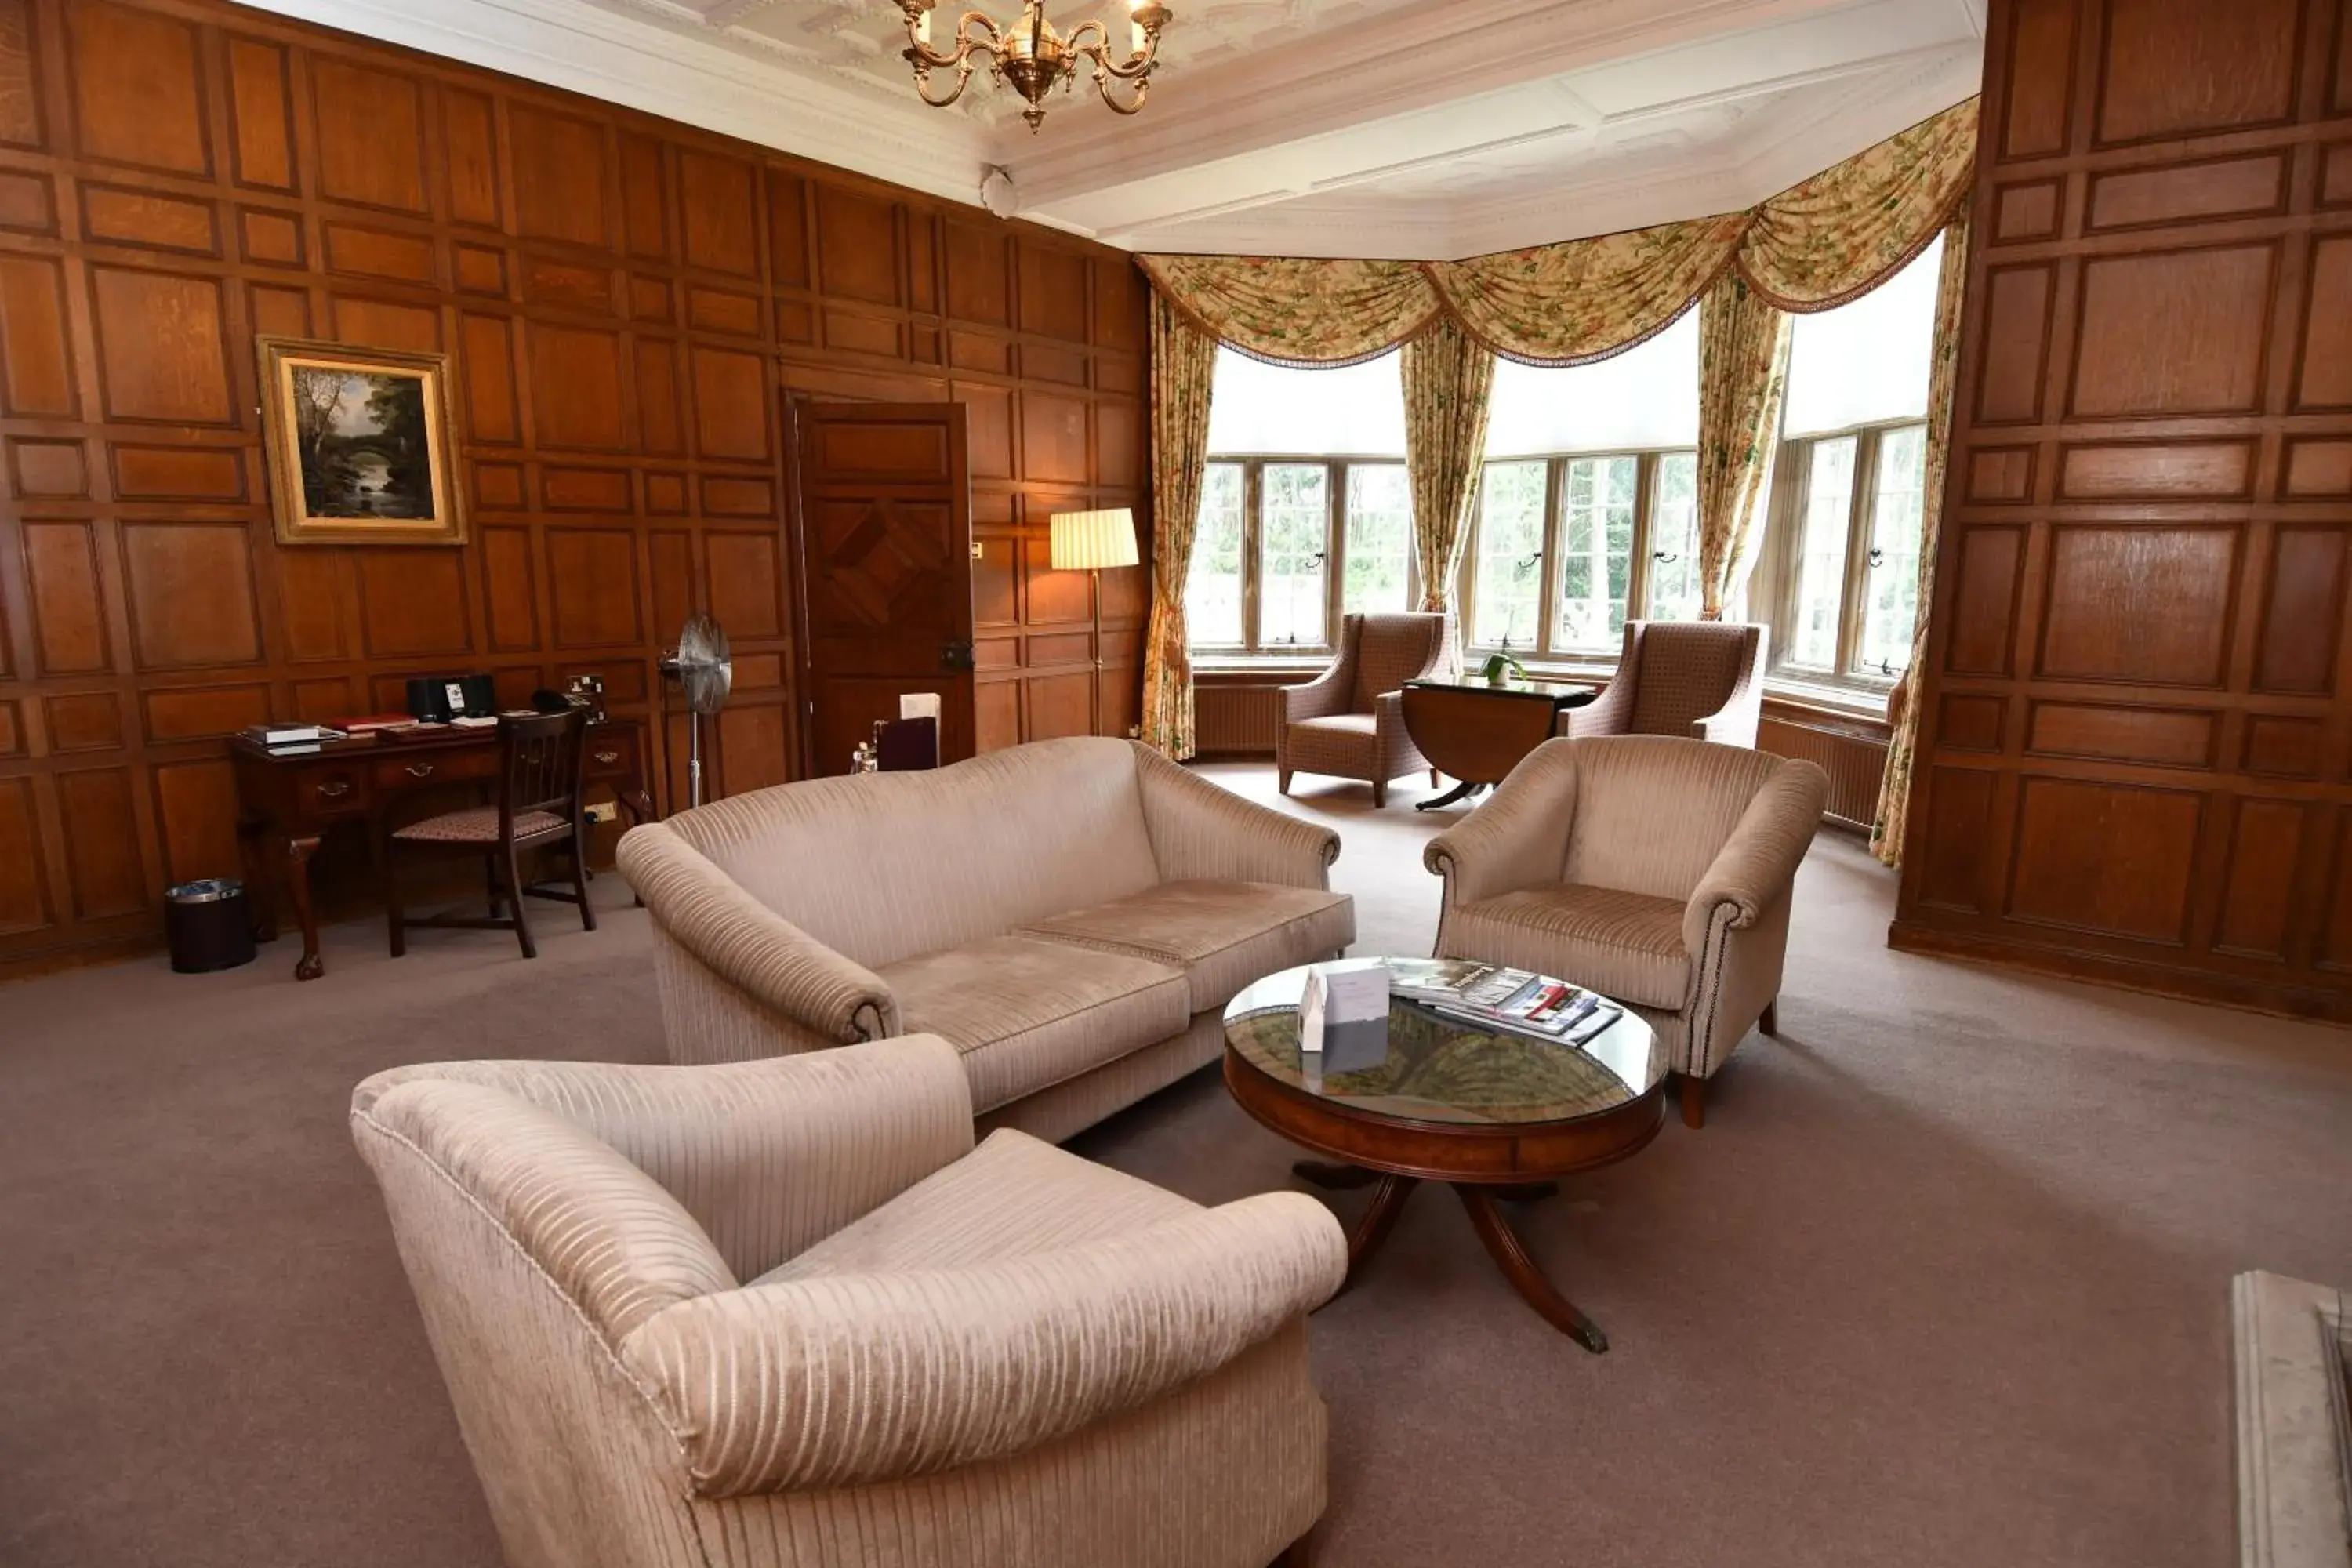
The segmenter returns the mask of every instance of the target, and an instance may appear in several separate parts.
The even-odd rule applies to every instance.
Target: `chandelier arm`
[[[962,68],[974,49],[982,49],[994,56],[1002,47],[1002,38],[994,23],[986,14],[976,10],[966,12],[959,18],[953,52],[942,54],[921,39],[919,29],[923,9],[917,7],[906,11],[908,47],[903,55],[911,61],[940,69]]]
[[[1132,55],[1124,62],[1114,61],[1100,54],[1095,56],[1098,71],[1124,81],[1140,81],[1150,74],[1156,63],[1158,39],[1156,34],[1150,38],[1144,52]]]
[[[926,103],[933,107],[945,108],[956,102],[962,94],[974,70],[972,63],[967,56],[950,62],[956,68],[954,86],[943,97],[935,97],[928,90],[929,72],[919,67],[916,80],[918,95]]]
[[[1098,60],[1094,78],[1099,94],[1105,104],[1114,111],[1124,116],[1137,115],[1145,106],[1149,86],[1149,78],[1139,75],[1133,79],[1132,100],[1124,105],[1111,93],[1110,79],[1119,74]]]

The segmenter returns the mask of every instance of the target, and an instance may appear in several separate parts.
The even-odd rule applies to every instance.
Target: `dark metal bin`
[[[207,879],[173,886],[166,890],[165,924],[173,970],[181,973],[205,973],[240,966],[254,960],[256,952],[244,883],[235,879]]]

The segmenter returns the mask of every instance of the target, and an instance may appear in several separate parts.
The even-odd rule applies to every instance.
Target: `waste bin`
[[[165,923],[173,970],[181,973],[204,973],[236,967],[254,961],[256,953],[244,884],[236,879],[207,879],[173,886],[166,890]]]

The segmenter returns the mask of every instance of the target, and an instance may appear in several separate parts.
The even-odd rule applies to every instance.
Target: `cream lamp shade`
[[[1127,507],[1104,510],[1051,514],[1051,564],[1054,570],[1095,570],[1139,564],[1131,511]]]

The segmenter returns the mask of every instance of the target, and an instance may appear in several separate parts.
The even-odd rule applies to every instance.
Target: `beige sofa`
[[[982,1127],[1014,1126],[1055,1142],[1218,1057],[1223,1005],[1255,978],[1341,952],[1354,938],[1353,901],[1327,889],[1338,836],[1234,795],[1128,740],[1076,737],[1013,748],[940,770],[812,781],[735,796],[627,833],[619,865],[651,911],[668,1053],[675,1063],[744,1060],[917,1032],[943,1036],[961,1051]]]
[[[1629,1005],[1658,1031],[1677,1074],[1685,1122],[1702,1125],[1706,1081],[1753,1026],[1775,1030],[1795,875],[1819,825],[1828,783],[1817,765],[1741,748],[1664,736],[1546,741],[1518,764],[1485,805],[1424,847],[1424,865],[1444,879],[1436,954],[1503,963],[1569,978]]]
[[[1325,1506],[1327,1415],[1308,1380],[1304,1316],[1341,1284],[1347,1251],[1338,1223],[1310,1197],[1270,1193],[1210,1210],[1011,1131],[973,1147],[971,1103],[957,1051],[919,1036],[794,1058],[701,1068],[520,1062],[433,1063],[374,1076],[353,1095],[352,1135],[377,1180],[436,1354],[511,1568],[1259,1568],[1305,1536]]]

